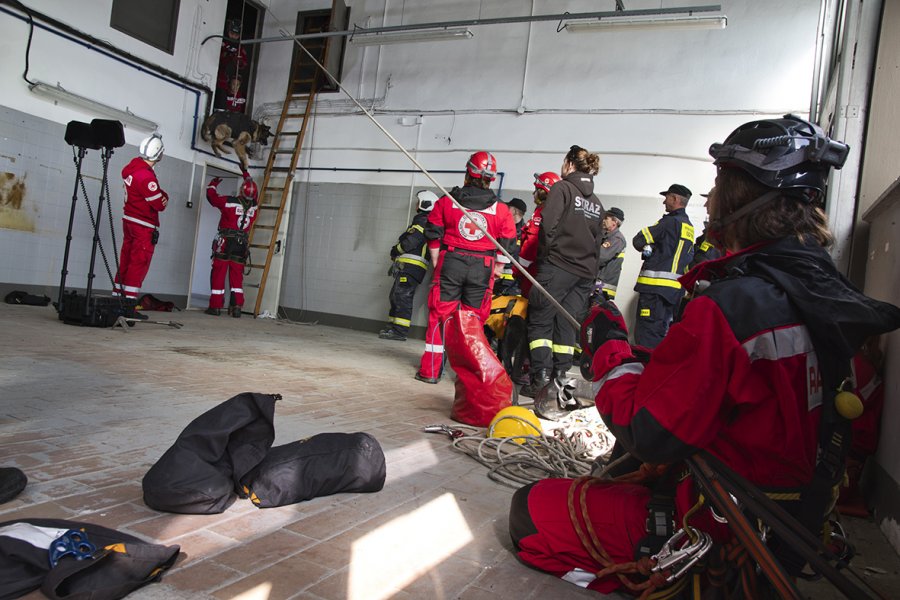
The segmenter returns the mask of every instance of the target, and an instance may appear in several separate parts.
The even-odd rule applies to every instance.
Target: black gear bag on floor
[[[274,403],[282,396],[245,392],[222,403],[196,418],[184,429],[175,442],[149,470],[142,480],[144,501],[149,507],[162,511],[190,514],[217,514],[227,509],[243,491],[240,483],[244,477],[262,462],[274,442]]]
[[[374,437],[366,433],[322,433],[303,440],[272,448],[264,460],[244,478],[244,491],[255,505],[261,508],[276,507],[337,493],[364,492],[377,492],[383,488],[386,474],[385,459],[382,449]]]
[[[181,548],[177,545],[167,546],[148,543],[134,536],[94,524],[54,519],[22,519],[0,523],[0,599],[17,598],[39,588],[47,598],[58,600],[110,600],[122,598],[138,588],[160,579],[163,573],[175,563]],[[93,546],[92,553],[79,559],[72,555],[61,555],[51,567],[51,547],[65,531],[76,531]]]

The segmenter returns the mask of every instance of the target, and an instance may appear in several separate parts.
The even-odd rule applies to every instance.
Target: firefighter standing
[[[634,335],[635,343],[650,349],[655,348],[666,334],[674,315],[675,307],[684,294],[678,279],[686,271],[694,252],[694,231],[685,209],[692,192],[681,184],[672,184],[669,189],[659,193],[664,197],[665,215],[652,226],[643,228],[633,239],[633,247],[642,253],[644,261],[634,289],[639,292],[638,307]]]
[[[218,226],[218,232],[212,246],[211,295],[206,313],[218,317],[224,305],[225,281],[228,275],[232,298],[227,312],[236,319],[240,317],[244,299],[242,286],[243,280],[243,270],[249,255],[249,231],[257,216],[258,207],[257,198],[258,193],[257,186],[245,171],[237,196],[220,196],[216,189],[222,178],[213,178],[207,188],[207,199],[210,204],[220,210],[221,214]]]
[[[718,168],[715,199],[710,204],[711,227],[717,242],[733,253],[717,261],[704,263],[681,279],[686,288],[701,280],[711,283],[687,305],[684,315],[648,358],[632,351],[622,330],[596,310],[604,325],[592,329],[592,368],[597,409],[616,438],[638,461],[669,465],[702,450],[709,453],[762,489],[801,493],[802,500],[786,501],[795,513],[812,519],[804,525],[819,533],[832,488],[827,484],[822,494],[811,493],[817,456],[817,440],[834,440],[827,430],[820,437],[818,429],[833,421],[819,418],[824,406],[834,406],[834,398],[852,357],[868,336],[900,327],[900,308],[864,296],[841,275],[826,250],[832,239],[821,204],[829,171],[845,162],[849,147],[827,138],[819,127],[790,115],[784,118],[747,123],[709,150]],[[648,506],[652,493],[645,484],[548,478],[518,490],[511,501],[509,530],[518,556],[525,563],[592,590],[607,594],[623,584],[616,574],[624,571],[595,557],[607,557],[620,567],[639,558],[637,541],[674,522],[711,534],[714,543],[723,544],[733,536],[699,499],[695,481],[672,479],[674,488],[659,507]],[[584,527],[576,530],[572,522],[591,528],[591,543],[584,542]],[[647,580],[633,571],[624,576],[639,584]],[[719,574],[721,581],[736,573]]]
[[[160,187],[153,168],[162,158],[164,151],[163,141],[159,134],[154,134],[142,141],[139,147],[140,156],[133,159],[121,170],[126,194],[123,221],[123,238],[120,255],[119,268],[115,278],[113,295],[136,299],[149,268],[158,239],[159,215],[167,206],[168,196]]]
[[[542,216],[543,204],[552,186],[562,179],[556,172],[545,172],[540,174],[535,173],[533,198],[535,209],[531,217],[524,226],[520,235],[520,244],[518,260],[521,266],[526,268],[530,275],[535,276],[537,267],[536,263],[539,233]],[[523,275],[517,271],[516,274],[522,294],[527,297],[532,286],[531,282]]]
[[[466,216],[447,196],[440,198],[429,216],[426,231],[430,259],[435,267],[428,299],[429,317],[426,333],[426,345],[416,379],[428,383],[437,383],[441,377],[444,358],[442,328],[444,320],[461,307],[475,311],[484,321],[489,313],[494,277],[495,264],[508,262],[507,258],[498,252],[482,230],[486,230],[508,253],[512,251],[516,238],[516,230],[506,205],[500,201],[489,187],[496,176],[497,164],[495,157],[488,152],[480,151],[471,155],[467,163],[464,187],[450,190],[450,195],[469,212]]]
[[[566,154],[561,171],[562,180],[552,187],[543,205],[539,236],[536,281],[574,318],[581,319],[587,308],[587,302],[598,272],[598,239],[602,234],[602,219],[605,213],[601,203],[594,193],[594,177],[600,170],[600,156],[576,145]],[[533,397],[554,378],[563,377],[573,363],[577,332],[540,290],[532,287],[528,299],[528,336],[531,365],[530,382],[522,387],[520,394]]]
[[[388,340],[405,341],[410,327],[415,293],[424,278],[428,268],[425,229],[429,214],[437,201],[437,195],[428,190],[420,190],[417,194],[417,211],[410,225],[390,251],[392,262],[390,275],[395,279],[389,294],[390,301],[389,324],[379,332],[379,338]]]
[[[599,250],[599,270],[595,287],[606,299],[615,300],[617,287],[621,272],[627,243],[620,229],[621,224],[624,220],[624,213],[620,208],[613,207],[607,210],[602,222],[604,230]]]

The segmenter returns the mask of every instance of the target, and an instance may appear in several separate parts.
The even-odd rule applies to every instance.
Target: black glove
[[[219,177],[215,177],[210,181],[209,186],[216,188],[221,182],[222,180],[223,179]]]

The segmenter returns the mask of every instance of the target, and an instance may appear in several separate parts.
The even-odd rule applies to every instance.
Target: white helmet
[[[416,195],[418,199],[418,203],[417,207],[419,211],[423,211],[427,212],[431,211],[439,198],[434,192],[427,190],[419,190]]]
[[[161,135],[156,132],[149,137],[145,139],[140,143],[139,152],[144,159],[155,162],[160,160],[164,152],[164,147]]]

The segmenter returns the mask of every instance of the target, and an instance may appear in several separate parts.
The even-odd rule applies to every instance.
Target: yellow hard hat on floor
[[[534,436],[542,433],[540,422],[531,410],[518,406],[511,406],[500,410],[493,418],[488,429],[488,437],[504,438],[522,435]],[[521,444],[525,442],[525,438],[517,437],[512,441]]]

